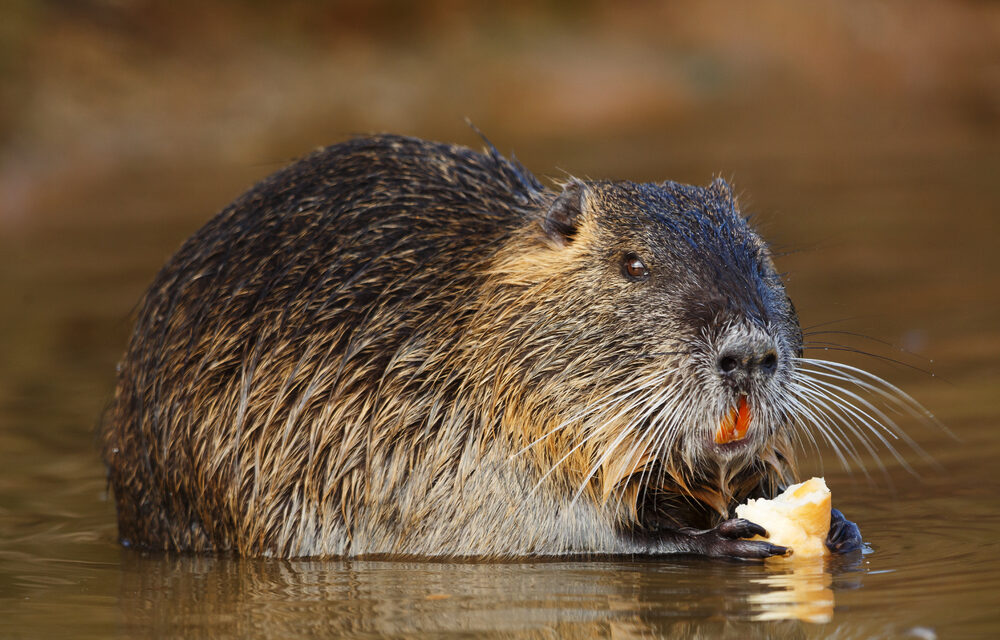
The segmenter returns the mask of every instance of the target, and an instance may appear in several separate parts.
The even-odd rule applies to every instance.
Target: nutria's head
[[[720,179],[704,189],[675,183],[648,184],[572,181],[499,257],[484,296],[479,345],[512,393],[506,401],[502,421],[522,455],[532,457],[547,481],[606,503],[614,497],[632,513],[637,500],[657,486],[694,497],[722,512],[741,487],[787,471],[791,373],[803,343],[797,317],[772,262],[769,249],[742,216],[730,187]]]

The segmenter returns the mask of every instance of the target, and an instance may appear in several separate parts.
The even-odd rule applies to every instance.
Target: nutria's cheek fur
[[[120,535],[128,544],[160,549],[229,550],[248,555],[504,556],[614,553],[727,552],[739,527],[722,528],[715,537],[683,534],[683,527],[712,527],[739,501],[793,480],[785,387],[802,335],[764,244],[741,217],[729,187],[719,180],[709,187],[570,181],[555,194],[525,170],[498,155],[389,135],[358,139],[319,151],[267,179],[221,212],[187,242],[160,272],[141,305],[103,433],[104,453],[118,508]],[[738,402],[747,402],[754,416],[744,440],[718,447],[711,435]]]

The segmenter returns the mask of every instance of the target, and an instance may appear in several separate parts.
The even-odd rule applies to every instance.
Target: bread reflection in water
[[[784,564],[768,563],[766,567],[768,575],[753,579],[755,583],[765,585],[766,589],[760,593],[750,594],[748,600],[755,612],[753,616],[754,620],[775,620],[796,619],[813,623],[826,623],[832,620],[835,600],[832,585],[833,581],[831,573],[826,570],[823,556]]]
[[[747,599],[754,621],[798,620],[810,623],[829,623],[833,618],[835,603],[834,592],[860,588],[865,572],[863,565],[865,554],[861,551],[855,551],[845,555],[794,559],[764,564],[765,574],[752,578],[753,583],[763,586],[763,590],[749,595]]]

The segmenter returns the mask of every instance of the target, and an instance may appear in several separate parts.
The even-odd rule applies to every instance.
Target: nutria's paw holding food
[[[778,556],[787,556],[792,552],[789,548],[764,541],[746,539],[755,536],[767,536],[766,529],[746,519],[738,518],[727,520],[710,530],[700,530],[688,528],[681,529],[680,533],[688,537],[698,553],[712,557],[728,557],[756,559]]]
[[[830,529],[826,541],[826,546],[834,554],[845,554],[861,549],[862,539],[859,528],[854,522],[847,520],[839,510],[832,508]]]

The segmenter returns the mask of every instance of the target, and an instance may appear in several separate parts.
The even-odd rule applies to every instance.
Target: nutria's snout
[[[787,370],[792,360],[791,354],[782,346],[787,342],[779,327],[761,327],[753,325],[739,325],[724,332],[713,353],[714,358],[709,364],[715,377],[723,388],[729,391],[730,395],[754,395],[765,392],[773,386],[779,385],[783,377],[787,376]]]
[[[787,346],[790,336],[784,336],[782,326],[763,326],[747,322],[727,324],[718,334],[716,345],[704,362],[704,367],[708,370],[709,392],[714,392],[718,398],[717,411],[712,414],[705,429],[704,448],[710,452],[728,457],[742,452],[766,447],[783,422],[786,388],[793,356]]]
[[[717,362],[719,375],[729,384],[739,389],[745,388],[756,380],[764,381],[772,377],[778,367],[778,354],[773,340],[768,337],[754,336],[747,338],[743,338],[727,346],[719,356]]]

